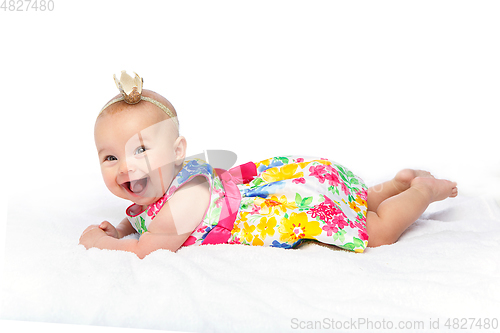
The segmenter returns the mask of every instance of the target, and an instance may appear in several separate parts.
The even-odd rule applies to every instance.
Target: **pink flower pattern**
[[[325,195],[325,201],[317,205],[310,209],[307,213],[312,215],[310,216],[314,218],[319,217],[319,219],[325,222],[326,224],[322,229],[328,232],[328,236],[331,236],[332,232],[334,233],[338,232],[338,229],[342,229],[349,225],[347,217],[341,209],[329,198]]]
[[[306,180],[305,182],[305,179],[302,177],[294,179],[291,181],[295,184],[305,184]]]
[[[168,200],[169,196],[167,195],[168,196],[164,196],[154,203],[149,206],[148,207],[147,211],[147,215],[151,217],[153,220],[155,216],[156,216],[163,206],[166,201]]]
[[[337,170],[333,168],[329,165],[325,166],[326,165],[319,165],[315,166],[311,166],[309,169],[310,173],[309,177],[310,176],[316,177],[319,181],[320,183],[324,183],[327,179],[330,186],[337,186],[341,183],[339,175]]]
[[[360,198],[366,201],[367,200],[368,192],[366,189],[363,189],[356,192],[356,194],[360,196]]]

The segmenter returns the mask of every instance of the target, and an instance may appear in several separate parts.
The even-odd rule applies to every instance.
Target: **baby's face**
[[[112,114],[108,113],[101,115],[96,122],[95,131],[95,141],[98,152],[101,169],[105,184],[113,194],[141,205],[149,205],[162,197],[181,168],[185,155],[185,139],[177,135],[177,130],[172,120],[164,116],[150,103],[143,103],[128,107],[120,112]]]

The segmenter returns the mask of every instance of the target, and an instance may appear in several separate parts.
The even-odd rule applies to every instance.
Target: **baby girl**
[[[159,248],[175,251],[184,246],[212,244],[238,244],[296,248],[305,240],[312,240],[361,253],[367,248],[395,243],[400,236],[426,209],[430,203],[458,195],[456,183],[434,177],[426,171],[405,169],[397,173],[393,179],[368,189],[363,181],[344,166],[328,159],[293,156],[279,156],[255,163],[251,162],[226,170],[214,168],[203,160],[197,159],[186,160],[186,139],[180,135],[176,111],[169,101],[157,93],[142,89],[142,79],[136,75],[134,79],[123,72],[120,81],[114,78],[121,93],[109,102],[102,110],[95,123],[95,141],[104,182],[114,195],[134,202],[126,211],[127,217],[115,227],[107,221],[89,227],[81,234],[80,243],[87,248],[113,249],[133,252],[141,259]],[[140,233],[140,238],[122,238],[133,233]]]

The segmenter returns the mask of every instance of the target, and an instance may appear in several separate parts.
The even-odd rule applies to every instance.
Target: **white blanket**
[[[500,255],[500,209],[491,197],[461,197],[433,204],[419,220],[407,230],[396,244],[368,250],[362,254],[333,250],[312,244],[296,250],[228,245],[205,246],[185,248],[175,253],[159,250],[140,260],[132,253],[96,249],[86,250],[77,244],[80,233],[91,219],[105,219],[125,207],[122,201],[101,210],[102,198],[96,197],[82,207],[78,202],[86,195],[70,196],[52,194],[27,206],[15,198],[11,200],[8,219],[5,275],[1,319],[189,331],[222,332],[242,331],[263,332],[293,331],[297,328],[327,329],[333,327],[370,329],[390,325],[423,325],[428,329],[437,319],[442,330],[448,318],[497,318],[500,298],[498,259]],[[60,205],[50,204],[56,196]]]

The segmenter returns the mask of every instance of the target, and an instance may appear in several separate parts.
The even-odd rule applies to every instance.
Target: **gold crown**
[[[143,80],[138,74],[134,72],[135,76],[136,77],[132,77],[126,73],[126,70],[121,72],[120,80],[117,80],[116,75],[113,75],[114,80],[117,87],[122,95],[125,102],[129,104],[137,104],[141,99]]]

